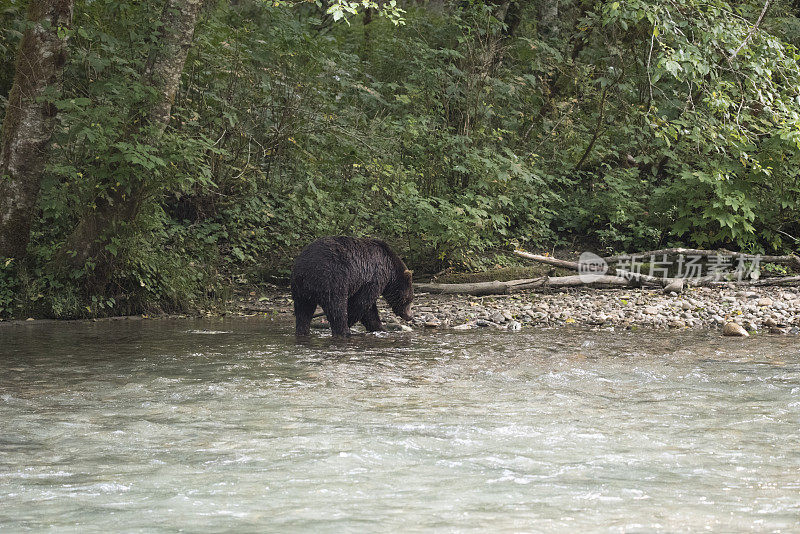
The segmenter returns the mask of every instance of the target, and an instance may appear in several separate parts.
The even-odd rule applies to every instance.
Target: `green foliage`
[[[647,2],[610,3],[588,20],[615,36],[617,45],[642,44],[643,37],[650,36],[650,47],[635,56],[646,77],[638,75],[642,105],[641,119],[651,144],[646,159],[659,162],[654,178],[649,180],[653,192],[647,211],[658,213],[668,224],[665,229],[673,240],[684,240],[699,246],[725,245],[754,250],[777,249],[787,246],[782,229],[798,229],[797,161],[800,126],[798,111],[800,76],[796,47],[767,32],[757,32],[745,43],[751,30],[752,5],[734,6],[723,1],[707,2],[683,0],[677,3]],[[635,95],[626,95],[632,104]]]
[[[11,258],[0,258],[0,316],[9,316],[14,314],[17,298],[17,284],[18,278],[15,272],[15,267]]]
[[[800,24],[787,3],[775,3],[759,29],[748,37],[762,4],[691,0],[559,3],[558,20],[544,23],[534,3],[522,3],[515,22],[487,1],[453,2],[442,10],[416,6],[404,12],[385,2],[387,17],[368,18],[362,2],[223,2],[206,5],[196,31],[168,128],[157,140],[138,126],[154,94],[143,76],[150,53],[160,45],[155,37],[163,2],[78,1],[56,131],[26,265],[0,265],[0,315],[40,314],[67,317],[184,309],[216,297],[230,282],[284,279],[298,249],[316,237],[333,234],[374,235],[393,243],[413,268],[434,271],[449,266],[480,268],[498,250],[511,246],[548,247],[577,239],[600,248],[634,250],[675,244],[766,251],[794,250],[800,230],[800,73],[798,69]],[[106,228],[105,264],[72,265],[60,252],[76,225],[104,204],[119,202],[120,194],[137,196],[132,216]],[[1,15],[0,50],[13,50],[24,26],[22,9],[14,2]],[[0,65],[0,96],[6,96],[14,68],[6,53]],[[347,14],[348,24],[332,23]]]

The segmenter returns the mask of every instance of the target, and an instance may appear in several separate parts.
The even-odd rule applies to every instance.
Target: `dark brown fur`
[[[363,239],[347,237],[324,237],[306,246],[295,261],[291,277],[291,286],[296,322],[296,333],[300,336],[309,335],[310,323],[317,305],[321,306],[329,322],[334,336],[339,337],[349,336],[351,326],[360,321],[369,332],[383,330],[376,304],[377,298],[383,294],[395,314],[407,320],[411,320],[411,303],[413,299],[412,276],[404,263],[385,242],[375,239]]]

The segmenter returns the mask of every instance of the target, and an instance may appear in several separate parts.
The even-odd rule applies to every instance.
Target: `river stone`
[[[722,299],[722,301],[727,302],[736,302],[736,297],[732,296],[723,296]]]
[[[749,333],[740,325],[734,322],[727,322],[723,327],[722,332],[724,336],[749,337]]]
[[[767,297],[763,297],[758,300],[757,304],[760,306],[766,307],[771,306],[773,305],[773,301],[771,298]]]
[[[468,330],[473,328],[473,324],[469,323],[463,323],[452,328],[455,330]]]
[[[654,315],[658,314],[658,310],[656,307],[652,306],[648,306],[644,308],[644,313],[650,315]]]
[[[678,294],[682,292],[684,288],[684,279],[678,279],[673,281],[666,285],[663,289],[663,294],[669,294],[673,292]]]
[[[497,312],[492,315],[491,314],[490,321],[491,321],[495,323],[501,323],[505,322],[505,318],[503,314],[499,312]]]

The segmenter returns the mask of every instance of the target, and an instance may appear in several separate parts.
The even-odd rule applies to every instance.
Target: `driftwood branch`
[[[746,44],[752,37],[759,27],[770,5],[771,0],[766,0],[762,10],[756,22],[740,45],[736,49],[731,56],[731,58],[735,58],[739,52]]]
[[[554,266],[579,271],[579,263],[546,256],[538,255],[517,249],[513,252],[518,256]]]

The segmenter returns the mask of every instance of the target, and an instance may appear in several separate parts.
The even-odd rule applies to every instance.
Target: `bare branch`
[[[742,42],[733,53],[730,58],[737,57],[738,53],[752,37],[757,30],[765,15],[771,3],[771,0],[766,0],[763,8],[755,24]]]

